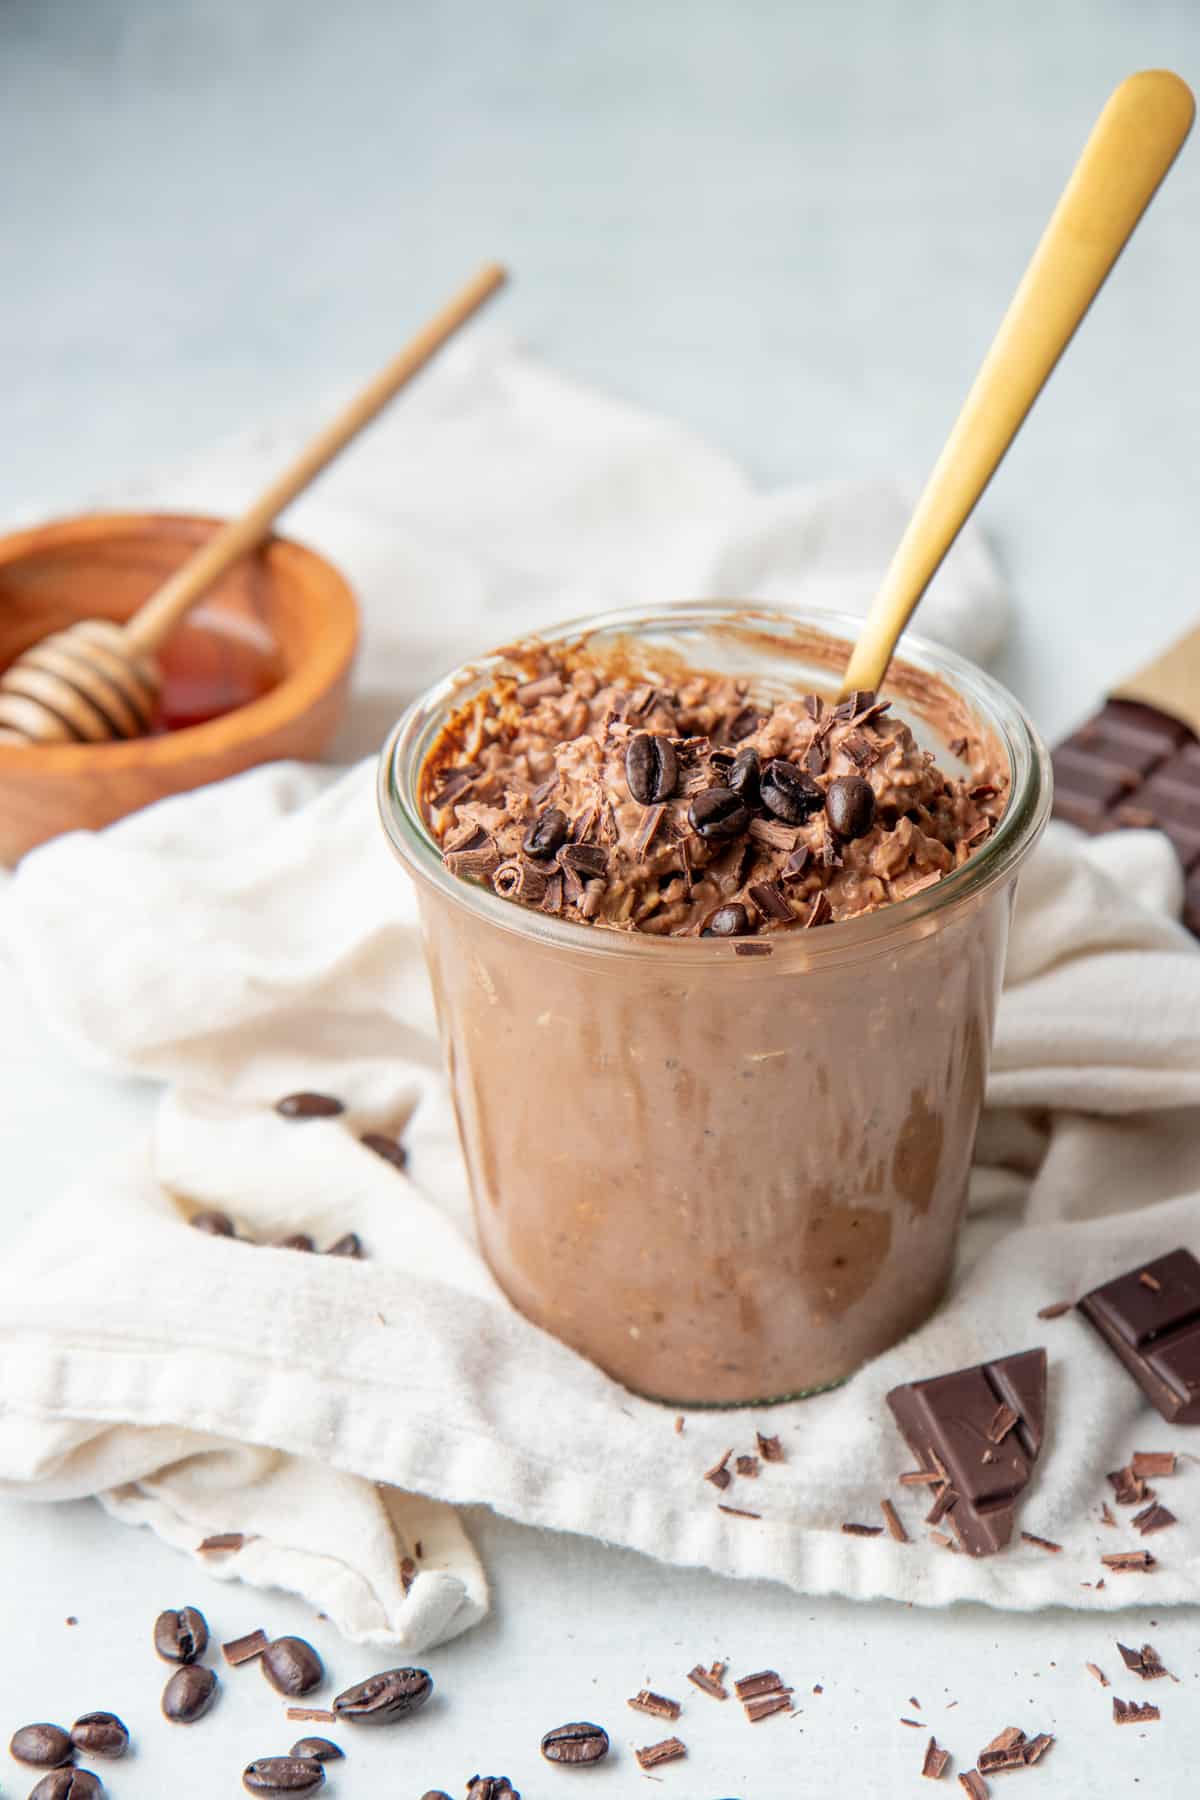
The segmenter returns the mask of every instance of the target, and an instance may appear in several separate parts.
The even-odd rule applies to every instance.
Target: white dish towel
[[[65,1051],[95,1068],[166,1082],[152,1141],[87,1174],[7,1252],[0,1273],[0,1487],[47,1499],[89,1494],[191,1553],[210,1533],[244,1534],[217,1572],[302,1592],[353,1640],[419,1649],[468,1627],[487,1607],[486,1581],[452,1507],[482,1501],[528,1523],[593,1534],[667,1560],[824,1591],[938,1604],[969,1597],[1012,1608],[1195,1599],[1200,1571],[1200,1476],[1190,1464],[1164,1495],[1181,1522],[1154,1540],[1158,1571],[1100,1580],[1100,1553],[1142,1541],[1098,1522],[1106,1475],[1135,1449],[1186,1448],[1075,1316],[1039,1324],[1036,1309],[1200,1234],[1200,956],[1174,920],[1180,881],[1165,839],[1134,833],[1086,847],[1056,827],[1023,883],[962,1261],[952,1295],[928,1326],[834,1393],[770,1411],[691,1415],[685,1430],[528,1325],[500,1297],[480,1260],[437,1047],[411,891],[382,844],[368,761],[340,776],[281,764],[151,809],[98,836],[73,835],[36,852],[0,890],[0,1002],[18,967]],[[485,346],[456,351],[361,453],[362,511],[328,494],[300,522],[344,563],[367,597],[366,726],[440,667],[537,619],[654,593],[869,593],[905,503],[892,489],[755,498],[728,464],[683,436]],[[1021,1522],[1065,1547],[1058,1556],[1023,1543],[985,1562],[935,1549],[895,1476],[908,1460],[883,1405],[888,1386],[1043,1341],[1051,1353],[1051,1431]],[[944,573],[926,624],[983,623],[968,648],[986,652],[1000,606],[980,540],[968,539]],[[361,1264],[201,1236],[184,1222],[195,1205],[226,1208],[249,1237],[360,1232],[371,1258]],[[727,1445],[750,1449],[756,1426],[780,1434],[789,1458],[723,1496],[763,1518],[724,1515],[702,1473]],[[304,1087],[342,1095],[351,1110],[337,1120],[287,1123],[272,1111],[277,1096]],[[880,1496],[896,1497],[915,1542],[846,1537],[842,1520],[878,1521]],[[412,1160],[405,1176],[358,1144],[363,1130],[404,1131]],[[191,504],[228,504],[221,478],[196,471],[185,490]],[[246,447],[231,462],[241,495],[262,471]]]

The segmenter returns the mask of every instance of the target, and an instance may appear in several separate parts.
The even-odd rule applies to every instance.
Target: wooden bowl
[[[98,745],[0,746],[0,863],[12,865],[28,850],[65,830],[97,828],[161,798],[207,784],[266,761],[319,756],[339,724],[358,636],[357,602],[344,578],[320,556],[294,541],[273,537],[229,572],[194,610],[163,653],[164,717],[175,727],[147,737]],[[211,518],[168,514],[106,514],[79,517],[0,537],[0,669],[37,640],[83,617],[125,620],[221,523]]]

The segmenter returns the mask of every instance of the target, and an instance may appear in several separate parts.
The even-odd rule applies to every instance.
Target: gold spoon
[[[1040,392],[1187,137],[1196,107],[1188,85],[1170,71],[1147,71],[1124,80],[1107,102],[1044,232],[893,557],[846,668],[841,693],[880,687],[899,637],[946,554],[976,504]]]
[[[278,514],[336,457],[507,279],[499,265],[487,265],[389,362],[307,446],[244,514],[226,524],[156,591],[124,626],[102,619],[82,620],[29,648],[0,677],[0,743],[98,742],[139,736],[150,729],[161,683],[155,655],[186,613],[232,564],[264,540]]]

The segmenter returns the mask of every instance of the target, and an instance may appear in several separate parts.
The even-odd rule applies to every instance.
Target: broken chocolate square
[[[938,1504],[933,1508],[939,1519],[944,1514],[962,1548],[976,1557],[993,1553],[1011,1541],[1017,1501],[1028,1483],[1043,1440],[1046,1409],[1046,1353],[1041,1347],[945,1375],[903,1385],[888,1393],[888,1403],[906,1440],[924,1469],[937,1473]],[[1000,1407],[1011,1409],[1016,1419],[997,1445],[990,1435],[997,1427]],[[991,1449],[993,1459],[985,1463],[982,1455]]]
[[[1167,1422],[1182,1424],[1200,1423],[1200,1263],[1190,1251],[1181,1248],[1140,1266],[1096,1288],[1077,1303],[1080,1311],[1113,1351]]]

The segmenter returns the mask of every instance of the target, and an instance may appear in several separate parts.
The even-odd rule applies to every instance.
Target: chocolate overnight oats
[[[1015,870],[1041,829],[1049,799],[1043,753],[1018,710],[993,683],[945,653],[917,647],[881,693],[832,698],[848,646],[796,618],[699,607],[572,630],[515,646],[452,679],[403,720],[384,760],[380,795],[391,840],[417,878],[427,951],[483,1248],[502,1288],[523,1312],[637,1391],[693,1404],[765,1400],[833,1384],[919,1323],[936,1303],[950,1270],[982,1099]]]

